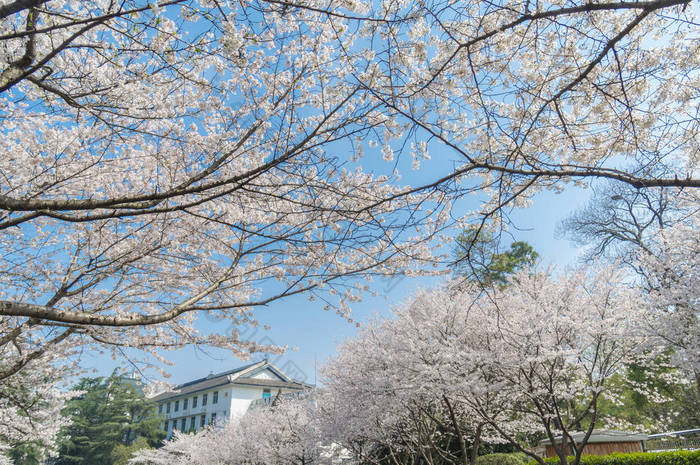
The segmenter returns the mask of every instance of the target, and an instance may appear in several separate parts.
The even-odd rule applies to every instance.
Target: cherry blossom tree
[[[438,200],[476,190],[493,195],[479,212],[483,221],[559,178],[606,177],[637,186],[699,186],[693,174],[697,159],[697,117],[691,112],[696,64],[692,9],[682,0],[587,5],[498,3],[486,8],[466,1],[444,10],[439,4],[292,3],[260,0],[241,4],[221,1],[170,0],[155,4],[141,2],[13,0],[1,4],[0,90],[3,113],[2,167],[3,293],[0,311],[10,328],[5,341],[26,338],[49,325],[65,329],[46,341],[47,348],[78,339],[145,348],[200,343],[228,346],[241,353],[254,348],[235,337],[204,336],[191,329],[197,311],[211,311],[238,324],[253,321],[250,309],[293,293],[331,287],[341,278],[396,271],[428,258],[428,248],[415,245],[433,236],[446,210],[417,210],[429,192]],[[398,188],[387,180],[347,169],[335,153],[351,151],[355,157],[378,144],[386,161],[410,145],[417,164],[427,158],[431,141],[442,142],[461,156],[465,163],[446,176],[420,187]],[[615,167],[616,158],[648,159],[650,165],[673,159],[681,167],[662,179]],[[260,291],[266,280],[283,283],[271,296]],[[356,288],[337,285],[345,301],[356,298]],[[451,183],[475,175],[482,180]],[[423,234],[408,238],[414,226]],[[642,39],[658,34],[653,44]]]
[[[351,75],[351,62],[364,52],[352,44],[361,37],[354,18],[311,9],[289,9],[273,2],[161,1],[13,1],[0,4],[0,101],[3,128],[0,140],[0,227],[3,247],[0,262],[0,347],[6,347],[0,367],[0,384],[31,365],[32,361],[56,352],[67,358],[92,345],[108,346],[117,356],[134,347],[159,355],[158,350],[199,343],[228,348],[240,356],[265,348],[239,338],[238,327],[255,323],[254,308],[305,291],[348,317],[348,304],[360,297],[366,278],[403,271],[413,273],[432,261],[430,241],[442,227],[450,204],[443,196],[392,196],[400,190],[390,178],[363,173],[341,156],[369,132],[391,130],[395,125]],[[195,322],[203,312],[222,321],[222,333],[200,333]],[[362,8],[346,4],[344,11]]]
[[[700,344],[700,330],[698,324],[698,278],[695,271],[698,265],[697,255],[700,246],[696,237],[700,199],[697,191],[684,189],[636,190],[611,184],[596,191],[592,200],[587,206],[570,217],[563,224],[563,230],[582,245],[590,245],[588,258],[602,259],[623,265],[637,274],[640,283],[646,293],[649,307],[654,310],[650,327],[651,333],[662,337],[674,353],[677,364],[689,373],[696,385],[696,396],[700,394],[700,379],[697,355]]]
[[[462,398],[473,391],[473,377],[469,375],[461,357],[457,356],[453,347],[466,339],[464,320],[454,313],[458,307],[448,293],[420,294],[410,305],[411,309],[400,309],[395,320],[378,320],[363,329],[359,336],[346,342],[337,356],[323,371],[325,389],[319,393],[319,408],[322,413],[326,441],[337,441],[350,450],[365,463],[389,463],[397,465],[411,463],[444,464],[474,464],[480,441],[503,442]],[[497,393],[484,391],[484,403],[496,401]]]
[[[98,344],[118,355],[134,347],[158,356],[160,349],[201,343],[226,348],[241,356],[265,348],[240,338],[237,327],[256,323],[254,308],[303,291],[348,317],[349,304],[361,297],[365,280],[375,275],[420,272],[433,261],[431,243],[449,219],[450,200],[473,191],[486,196],[486,203],[465,219],[499,223],[508,207],[527,205],[529,197],[542,188],[560,189],[562,181],[607,178],[637,187],[697,188],[698,149],[697,84],[699,59],[695,10],[688,0],[595,3],[461,2],[446,6],[441,3],[255,0],[248,2],[205,0],[123,1],[5,0],[0,3],[0,228],[2,241],[0,263],[0,383],[9,382],[43,357],[67,358]],[[355,168],[366,152],[395,164],[405,147],[418,169],[437,143],[456,153],[461,162],[420,186],[400,186],[396,176],[378,176]],[[232,330],[202,334],[195,323],[205,312]],[[668,175],[654,177],[645,167],[666,166]],[[630,171],[620,167],[632,159],[642,169]]]
[[[195,434],[175,433],[174,437],[159,450],[145,450],[137,453],[133,463],[173,465],[186,464],[203,465],[223,463],[234,465],[302,465],[319,464],[322,458],[330,460],[326,449],[319,443],[316,418],[313,403],[306,399],[283,400],[271,408],[259,409],[220,425],[215,425]]]
[[[543,188],[562,189],[561,181],[574,181],[583,184],[589,179],[610,179],[636,187],[700,187],[698,175],[698,36],[695,4],[685,0],[657,0],[636,2],[516,1],[489,2],[466,1],[447,4],[437,1],[415,3],[385,2],[380,6],[388,21],[377,27],[377,40],[384,44],[367,85],[382,102],[411,127],[416,138],[414,156],[423,160],[427,142],[446,146],[457,156],[457,163],[441,177],[425,182],[426,190],[440,185],[458,195],[471,192],[490,193],[490,199],[478,213],[482,217],[501,218],[505,207],[527,205],[531,195]]]
[[[420,292],[394,312],[393,318],[376,322],[364,328],[357,338],[346,343],[325,373],[334,411],[340,413],[333,425],[342,444],[349,448],[355,443],[390,441],[391,437],[379,437],[382,431],[400,431],[413,437],[413,443],[403,442],[408,447],[419,444],[414,453],[421,454],[438,449],[440,437],[433,437],[429,447],[409,423],[419,405],[426,416],[431,417],[434,405],[444,404],[447,421],[454,416],[454,428],[450,431],[465,442],[473,440],[475,427],[481,426],[490,437],[513,444],[541,463],[543,459],[523,442],[523,437],[546,438],[553,442],[562,463],[566,464],[572,446],[575,453],[574,464],[578,463],[584,446],[594,427],[601,424],[597,409],[600,399],[616,397],[609,380],[623,369],[626,362],[652,363],[656,347],[644,331],[644,319],[647,313],[637,289],[621,284],[624,277],[612,268],[564,273],[556,278],[547,273],[521,272],[514,276],[507,287],[486,293],[480,288],[466,289],[447,286],[434,290]],[[465,448],[447,463],[470,463]],[[585,431],[584,441],[573,445],[571,435],[575,431]]]
[[[700,268],[700,239],[697,233],[700,223],[696,214],[691,222],[678,224],[658,233],[656,253],[643,252],[640,261],[647,270],[651,290],[648,297],[650,307],[655,310],[650,323],[652,333],[661,336],[673,350],[678,364],[694,375],[697,391],[700,396],[700,278],[697,273]]]
[[[60,429],[70,423],[70,419],[61,415],[65,402],[77,393],[62,390],[59,382],[66,377],[65,367],[57,367],[55,361],[42,358],[31,362],[26,370],[21,371],[21,376],[11,377],[0,384],[0,464],[12,463],[9,456],[12,450],[21,446],[29,447],[38,454],[37,458],[47,458],[57,453],[55,441]]]

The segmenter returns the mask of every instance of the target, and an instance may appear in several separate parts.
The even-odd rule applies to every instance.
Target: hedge
[[[615,453],[608,455],[601,456],[595,455],[585,455],[581,457],[580,465],[700,465],[700,450],[694,451],[683,451],[651,452],[629,453]],[[558,465],[560,460],[557,457],[544,459],[547,464]],[[527,465],[537,465],[537,461],[530,461]],[[573,463],[574,457],[568,457],[569,464]]]
[[[518,456],[514,454],[502,453],[493,453],[477,457],[476,461],[476,465],[525,465],[525,462],[518,457]]]

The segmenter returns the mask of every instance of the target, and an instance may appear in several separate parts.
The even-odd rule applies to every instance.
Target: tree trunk
[[[478,455],[478,451],[480,444],[480,438],[482,431],[483,427],[483,423],[480,423],[477,427],[474,438],[472,446],[471,455],[471,459],[470,461],[471,465],[475,465]]]

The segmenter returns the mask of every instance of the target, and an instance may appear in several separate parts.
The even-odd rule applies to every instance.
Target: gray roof
[[[270,387],[291,388],[304,389],[310,387],[310,386],[303,383],[295,382],[288,382],[282,381],[261,379],[247,378],[241,378],[233,381],[231,384],[236,385],[248,385]]]
[[[235,369],[230,370],[215,374],[211,374],[206,377],[201,378],[185,383],[179,385],[174,389],[181,389],[191,385],[203,382],[210,379],[224,377],[231,374],[235,374],[243,371],[256,365],[262,362],[254,362]]]
[[[626,442],[630,442],[643,441],[648,439],[648,435],[632,432],[609,430],[594,430],[586,443],[603,443]],[[582,441],[585,436],[586,432],[576,432],[570,435],[576,443]],[[552,444],[551,443],[548,438],[540,442],[546,445]],[[555,441],[561,441],[561,435],[555,437]]]
[[[219,386],[224,385],[229,383],[227,376],[223,376],[204,380],[195,384],[189,384],[184,388],[180,389],[176,388],[175,390],[161,393],[152,398],[151,400],[158,401],[182,395],[205,390]]]
[[[309,385],[291,380],[286,375],[271,364],[266,360],[253,363],[241,367],[194,380],[177,386],[171,391],[160,393],[152,398],[153,401],[161,401],[180,396],[210,389],[218,386],[229,385],[242,385],[292,389],[302,390],[310,387]],[[242,377],[238,377],[247,371],[255,372],[263,369],[268,369],[278,376],[280,380],[260,379]]]
[[[654,439],[673,436],[677,437],[681,437],[685,435],[689,435],[692,436],[696,435],[700,435],[700,428],[693,429],[683,430],[663,433],[658,433],[649,435],[649,439]]]

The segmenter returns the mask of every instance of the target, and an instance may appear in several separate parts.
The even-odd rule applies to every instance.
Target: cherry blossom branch
[[[46,3],[50,0],[16,0],[4,4],[0,6],[0,20],[18,12],[28,9],[36,8],[37,7],[44,3]],[[2,39],[0,36],[0,40]]]

